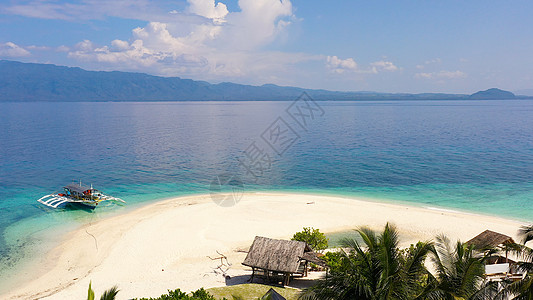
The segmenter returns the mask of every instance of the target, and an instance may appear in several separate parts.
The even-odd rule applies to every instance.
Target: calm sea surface
[[[219,174],[238,174],[247,190],[272,190],[334,194],[373,198],[428,207],[455,209],[533,221],[533,100],[499,101],[401,101],[317,102],[312,113],[304,108],[299,116],[291,102],[201,102],[145,103],[0,103],[0,258],[0,289],[4,278],[39,256],[39,252],[59,241],[61,233],[80,225],[158,199],[187,194],[209,193],[211,183]],[[128,202],[126,206],[107,205],[92,212],[80,210],[51,210],[35,202],[42,196],[56,191],[74,180],[80,180]]]

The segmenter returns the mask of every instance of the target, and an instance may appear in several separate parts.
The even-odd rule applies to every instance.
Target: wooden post
[[[508,261],[508,249],[506,246],[505,253],[506,263],[510,263]]]
[[[283,283],[284,287],[286,285],[289,285],[290,277],[290,273],[285,273],[285,277]]]
[[[250,283],[252,283],[254,278],[255,272],[255,267],[252,267],[252,274],[250,279]]]

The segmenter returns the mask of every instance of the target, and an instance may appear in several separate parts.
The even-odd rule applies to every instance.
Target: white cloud
[[[75,45],[75,48],[80,51],[87,51],[85,52],[91,51],[94,49],[94,45],[93,44],[90,40],[85,40],[81,42],[80,42]]]
[[[66,45],[62,45],[58,47],[55,50],[55,51],[60,52],[69,52],[71,50],[70,47],[64,46]]]
[[[427,65],[432,64],[440,64],[442,62],[441,58],[433,58],[435,59],[428,60],[423,63]]]
[[[0,43],[0,56],[7,57],[21,57],[30,56],[31,54],[29,51],[11,42],[7,42],[5,43]]]
[[[435,58],[433,59],[427,60],[422,64],[416,66],[417,69],[422,70],[426,70],[426,72],[420,72],[415,74],[414,77],[420,79],[431,79],[441,81],[447,79],[466,78],[466,74],[463,72],[458,70],[456,71],[449,71],[445,70],[435,71],[441,68],[442,62],[442,58]]]
[[[239,0],[240,12],[228,12],[226,4],[209,0],[188,0],[189,5],[184,12],[201,17],[204,21],[184,24],[181,19],[171,22],[149,22],[146,26],[133,29],[129,41],[116,39],[106,46],[97,46],[87,40],[80,42],[69,53],[69,57],[90,62],[107,63],[110,67],[148,71],[159,75],[184,76],[207,80],[217,80],[238,77],[242,78],[260,72],[270,72],[270,74],[256,74],[260,77],[271,76],[273,72],[281,70],[303,61],[320,59],[315,56],[298,53],[265,52],[261,48],[275,40],[290,24],[292,16],[292,4],[287,0]],[[177,11],[173,15],[185,14]]]
[[[111,42],[111,51],[125,51],[131,48],[128,42],[126,41],[116,39]]]
[[[327,56],[326,59],[326,64],[327,68],[331,70],[332,72],[340,74],[344,73],[346,71],[356,71],[357,69],[357,64],[353,58],[341,59],[336,56]]]
[[[215,4],[215,0],[203,1],[205,0],[189,0],[189,6],[187,10],[188,12],[211,19],[217,22],[223,22],[225,17],[229,12],[226,5],[220,2]]]
[[[334,73],[341,74],[347,72],[357,73],[376,74],[383,71],[394,72],[400,69],[390,61],[379,61],[371,63],[367,66],[360,67],[353,58],[342,59],[335,56],[326,56],[326,66],[330,71]]]
[[[456,78],[465,78],[466,76],[467,75],[463,72],[458,70],[456,71],[440,71],[437,75],[438,77],[443,78],[447,78],[451,79]]]
[[[42,51],[46,51],[50,50],[50,47],[45,46],[29,45],[31,46],[27,46],[26,49],[33,50]]]
[[[463,72],[458,70],[456,71],[449,71],[441,70],[443,71],[435,72],[425,72],[417,73],[415,74],[415,78],[424,79],[448,79],[465,78],[467,75]]]
[[[416,65],[416,68],[421,70],[426,68],[427,67],[431,65],[437,65],[441,64],[442,61],[441,58],[435,58],[433,59],[427,60],[422,64]]]
[[[388,71],[393,72],[398,70],[400,69],[391,62],[387,61],[376,61],[378,62],[371,63],[372,71],[373,73],[377,73],[380,71]]]
[[[241,11],[228,14],[227,19],[230,26],[223,33],[222,38],[228,42],[236,46],[241,50],[249,50],[254,48],[263,46],[273,41],[290,23],[290,18],[293,14],[292,3],[287,0],[239,0],[239,5]]]
[[[70,19],[63,11],[64,6],[60,4],[56,4],[52,2],[40,1],[31,1],[24,3],[20,3],[10,6],[2,5],[2,11],[9,14],[19,15],[27,17],[47,19]]]
[[[430,79],[434,77],[434,73],[416,73],[415,76],[415,78],[423,78]]]

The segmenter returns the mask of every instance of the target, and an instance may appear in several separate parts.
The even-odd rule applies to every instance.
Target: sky
[[[159,0],[76,0],[1,0],[0,5],[0,59],[80,67],[89,70],[141,72],[161,76],[175,76],[214,83],[231,82],[256,85],[269,84],[344,91],[365,91],[415,93],[427,92],[470,93],[495,87],[516,92],[533,88],[533,1],[512,1],[422,1],[418,0],[378,1],[337,0],[329,1],[305,0]]]

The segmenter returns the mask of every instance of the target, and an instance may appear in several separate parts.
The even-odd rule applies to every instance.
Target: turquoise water
[[[302,119],[293,119],[292,102],[178,102],[156,103],[0,103],[0,258],[0,292],[10,276],[40,256],[43,249],[49,249],[60,240],[60,233],[109,215],[121,213],[148,202],[180,195],[209,193],[211,184],[217,175],[228,173],[240,176],[246,190],[257,191],[269,190],[329,194],[360,197],[428,207],[439,207],[496,215],[533,222],[533,118],[533,101],[398,101],[318,102],[319,107],[302,127]],[[79,179],[111,195],[125,199],[128,205],[100,207],[93,212],[67,209],[52,210],[37,204],[37,199]],[[282,145],[271,139],[275,128],[290,128],[286,143]],[[240,163],[258,155],[262,158],[252,174]]]

